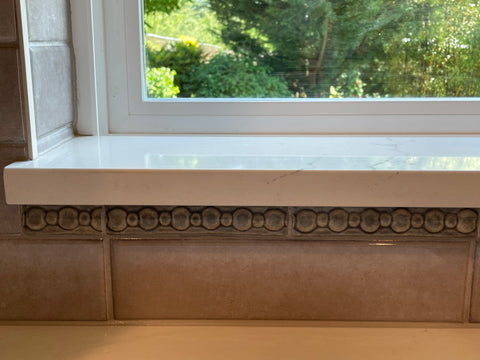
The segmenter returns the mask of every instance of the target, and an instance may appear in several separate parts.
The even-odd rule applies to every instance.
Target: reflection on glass
[[[311,98],[408,97],[480,97],[480,0],[354,0],[144,0],[145,57],[147,93],[152,98],[194,97],[207,98]]]

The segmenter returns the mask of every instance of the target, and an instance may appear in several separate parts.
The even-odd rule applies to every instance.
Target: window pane
[[[452,97],[480,97],[480,0],[340,0],[336,1],[316,0],[144,0],[144,19],[145,67],[147,94],[151,98],[345,98]]]

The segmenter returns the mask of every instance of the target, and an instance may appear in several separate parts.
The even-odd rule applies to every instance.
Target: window
[[[139,2],[132,0],[71,0],[73,18],[75,59],[77,72],[79,119],[77,130],[82,135],[126,134],[126,136],[78,136],[32,161],[13,164],[5,169],[5,190],[8,202],[19,204],[137,205],[288,206],[421,207],[478,207],[480,203],[478,162],[480,136],[130,136],[131,133],[298,134],[480,134],[478,99],[391,100],[387,99],[338,100],[320,99],[258,99],[214,100],[188,99],[147,101],[142,97],[141,24]]]
[[[149,99],[145,97],[145,88],[142,52],[143,34],[142,0],[103,0],[103,8],[96,3],[82,5],[73,0],[74,17],[78,7],[87,6],[92,18],[91,34],[90,53],[95,53],[88,60],[96,76],[91,80],[79,73],[79,81],[88,83],[91,87],[79,85],[81,89],[96,88],[95,101],[80,101],[84,98],[92,98],[91,91],[79,90],[80,105],[95,102],[99,133],[125,134],[130,133],[151,133],[174,134],[191,133],[232,134],[446,134],[480,133],[480,105],[478,98],[410,99],[224,99],[179,98],[175,99]],[[102,42],[105,41],[106,79],[102,78]],[[80,132],[84,124],[89,122],[92,112],[86,111],[87,117],[78,119]],[[85,133],[96,132],[91,126],[85,126]],[[77,63],[81,51],[77,50]],[[80,31],[77,25],[74,32]]]
[[[340,0],[144,0],[144,30],[145,60],[149,98],[181,97],[224,98],[335,98],[464,97],[480,96],[480,39],[477,34],[480,30],[480,5],[470,0],[360,0],[356,1]],[[173,74],[175,86],[170,85]]]

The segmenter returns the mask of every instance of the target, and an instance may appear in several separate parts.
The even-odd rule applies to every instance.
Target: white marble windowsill
[[[446,207],[480,207],[480,136],[396,136],[203,136],[106,136],[102,137],[78,137],[31,161],[14,163],[5,169],[5,187],[7,202],[11,204],[73,205],[194,205],[275,206]]]

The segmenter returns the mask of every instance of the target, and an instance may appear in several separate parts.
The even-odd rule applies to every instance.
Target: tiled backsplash
[[[474,256],[477,239],[478,211],[471,209],[376,208],[232,207],[152,207],[118,206],[101,207],[53,206],[29,206],[23,208],[23,239],[31,246],[61,246],[66,257],[90,267],[90,278],[97,286],[95,292],[102,302],[111,306],[104,308],[110,319],[124,320],[187,319],[285,319],[465,322],[479,320],[479,303],[476,290],[472,291]],[[71,297],[82,297],[85,284],[73,287],[63,278],[57,281],[60,293],[69,293]],[[64,319],[84,319],[67,308],[58,306],[58,313],[49,315],[51,320]],[[85,266],[62,271],[62,275],[84,281]],[[33,283],[25,282],[33,297],[42,296],[42,290]],[[98,288],[98,281],[105,281],[105,299]],[[45,266],[36,268],[48,276],[55,276]],[[96,312],[90,320],[101,320],[102,312]],[[54,304],[60,295],[49,294]],[[15,263],[17,273],[24,268]],[[53,259],[47,263],[53,266],[58,260]],[[69,242],[76,249],[70,253]]]

